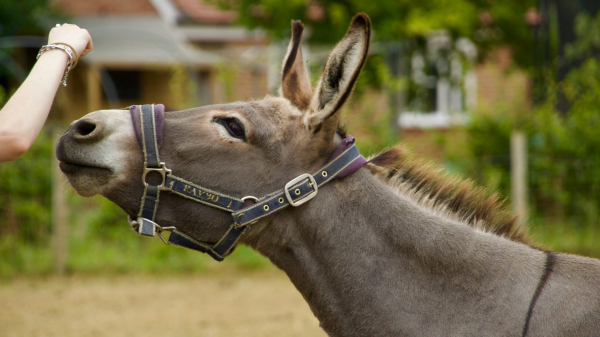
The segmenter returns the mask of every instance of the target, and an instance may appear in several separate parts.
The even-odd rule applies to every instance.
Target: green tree
[[[50,7],[48,0],[20,0],[16,1],[8,0],[4,0],[0,2],[0,36],[27,35],[37,35],[43,33],[43,22],[47,21],[51,18],[57,18],[58,12]]]
[[[533,55],[530,51],[533,44],[531,29],[526,22],[525,17],[528,10],[537,7],[537,0],[423,0],[419,1],[395,0],[366,1],[362,0],[326,0],[316,1],[294,0],[212,0],[227,9],[236,10],[239,14],[239,22],[251,28],[263,28],[273,37],[280,38],[289,36],[290,19],[298,19],[311,29],[311,42],[324,43],[334,43],[344,34],[352,16],[360,12],[365,12],[371,17],[374,33],[374,41],[396,41],[402,39],[420,39],[430,31],[444,29],[448,31],[455,37],[468,37],[477,43],[482,51],[500,45],[512,46],[518,63],[525,68],[533,64]]]
[[[0,164],[0,236],[9,235],[15,235],[24,240],[39,243],[46,239],[51,227],[51,179],[53,143],[47,129],[43,129],[33,145],[27,153],[17,160]]]
[[[587,52],[594,44],[598,46],[597,31],[583,29],[579,26],[576,30],[578,40],[568,47],[572,57],[583,57],[582,62],[571,70],[561,82],[550,80],[545,81],[546,92],[544,101],[530,113],[526,114],[519,110],[507,111],[503,114],[476,114],[467,129],[468,135],[467,145],[473,153],[471,174],[485,184],[500,188],[507,196],[510,185],[509,138],[516,124],[528,134],[530,204],[535,216],[562,221],[571,221],[579,226],[587,225],[598,228],[600,209],[600,155],[598,151],[600,118],[600,60]],[[577,21],[590,27],[598,27],[600,23],[600,13],[594,19],[582,13]],[[565,113],[559,113],[556,107],[560,96],[567,100],[569,108]],[[587,44],[591,46],[583,48]]]

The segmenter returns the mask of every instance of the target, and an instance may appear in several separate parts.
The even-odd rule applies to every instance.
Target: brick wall
[[[220,9],[216,6],[200,0],[173,0],[173,3],[198,23],[211,24],[231,24],[235,19],[237,15],[234,11],[225,11]]]
[[[77,16],[108,15],[124,15],[147,14],[155,14],[157,13],[153,6],[149,0],[51,0],[51,3],[65,13],[70,15]]]
[[[524,71],[517,69],[513,66],[511,51],[507,48],[500,48],[489,55],[485,62],[477,66],[476,70],[477,80],[477,99],[476,110],[495,110],[499,104],[509,108],[513,107],[516,108],[525,106],[529,107],[530,101],[529,78]]]

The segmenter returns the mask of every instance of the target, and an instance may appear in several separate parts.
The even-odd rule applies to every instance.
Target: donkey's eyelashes
[[[243,125],[235,118],[226,118],[214,117],[214,121],[224,126],[228,133],[233,137],[246,141],[245,132]]]

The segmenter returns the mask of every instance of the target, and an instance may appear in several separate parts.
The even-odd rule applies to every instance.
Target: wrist
[[[52,51],[61,51],[61,53],[67,57],[65,64],[64,76],[61,82],[65,87],[68,84],[66,83],[69,71],[72,69],[77,62],[77,55],[70,46],[63,44],[51,44],[47,45],[43,45],[37,56],[38,60],[42,55]]]

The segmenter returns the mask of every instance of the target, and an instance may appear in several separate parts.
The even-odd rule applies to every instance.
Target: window
[[[463,112],[473,107],[475,103],[476,93],[476,78],[472,68],[477,56],[477,49],[469,39],[461,38],[454,41],[447,31],[438,31],[432,33],[425,41],[424,46],[416,47],[410,56],[410,68],[406,110],[401,114],[399,122],[402,127],[433,128],[442,128],[447,127],[454,123],[460,123],[464,116]]]
[[[141,96],[141,72],[134,70],[107,70],[103,75],[103,81],[104,87],[108,89],[110,87],[115,89],[106,91],[112,91],[112,94],[115,94],[119,97],[110,97],[109,100],[115,99],[122,100],[140,100]]]

